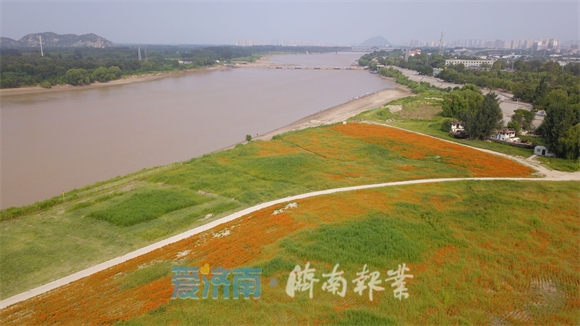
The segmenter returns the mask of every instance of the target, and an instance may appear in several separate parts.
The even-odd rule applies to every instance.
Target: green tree
[[[521,133],[521,128],[520,124],[514,121],[510,121],[509,123],[508,121],[507,127],[515,130],[517,136],[518,134],[518,137]]]
[[[108,68],[108,73],[114,77],[110,79],[118,79],[120,78],[122,74],[122,70],[117,66],[112,66]]]
[[[108,69],[105,69],[107,68],[101,66],[93,71],[92,75],[92,79],[99,82],[106,82],[113,78],[109,78],[110,76]]]
[[[496,60],[493,64],[491,68],[491,70],[496,70],[498,71],[502,69],[505,69],[506,64],[504,60]]]
[[[454,117],[458,118],[461,117],[462,113],[468,111],[475,111],[483,101],[483,97],[479,88],[476,85],[468,84],[463,86],[460,90],[455,90],[443,96],[443,100],[442,107],[443,111],[442,115],[446,117]]]
[[[443,96],[442,108],[443,110],[442,115],[445,117],[459,117],[461,113],[467,109],[467,102],[461,94],[460,91],[453,91]]]
[[[541,109],[544,107],[545,103],[545,99],[549,91],[548,88],[548,78],[547,76],[543,76],[540,80],[533,94],[533,101],[537,109]]]
[[[514,69],[517,71],[529,71],[530,69],[529,65],[525,63],[525,61],[519,59],[514,62]]]
[[[485,139],[491,135],[494,129],[496,129],[502,125],[502,114],[497,97],[495,93],[489,93],[484,96],[482,103],[475,109],[470,109],[462,114],[462,119],[464,123],[465,129],[470,140],[481,139]]]
[[[546,116],[542,124],[541,129],[542,135],[547,148],[555,153],[559,156],[564,157],[568,156],[566,150],[568,147],[560,144],[561,138],[567,139],[569,136],[565,136],[569,129],[578,123],[578,114],[568,102],[567,94],[561,90],[554,90],[549,93],[546,102]]]
[[[575,76],[579,76],[580,74],[580,63],[568,63],[568,64],[564,66],[563,71],[568,72],[569,72]]]
[[[560,149],[562,153],[566,158],[575,160],[580,157],[580,122],[566,131],[563,136],[558,139]]]
[[[66,80],[68,84],[75,86],[81,85],[85,84],[85,79],[88,78],[88,74],[86,70],[81,68],[77,68],[79,69],[70,69],[66,72],[65,77]]]
[[[152,63],[148,61],[143,61],[141,64],[141,70],[146,71],[151,71],[154,67]]]
[[[484,139],[490,136],[495,129],[500,128],[503,124],[502,120],[503,116],[496,93],[491,93],[486,94],[480,107],[479,108],[477,118],[478,118],[478,122],[481,126],[481,130],[480,137]]]
[[[517,123],[521,129],[526,130],[528,131],[533,129],[533,127],[532,123],[535,116],[535,112],[533,111],[522,109],[518,109],[514,111],[514,113],[511,118],[511,122]]]
[[[549,73],[556,74],[560,72],[561,71],[561,67],[558,62],[555,62],[551,60],[549,60],[541,67],[541,71],[544,71]]]

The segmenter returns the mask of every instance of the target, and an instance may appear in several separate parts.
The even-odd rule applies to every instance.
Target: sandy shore
[[[80,86],[64,85],[56,85],[49,89],[43,88],[39,86],[4,89],[0,89],[0,96],[6,96],[21,95],[41,93],[46,93],[62,91],[79,90],[93,89],[98,88],[115,86],[148,81],[169,77],[177,76],[194,73],[223,69],[227,69],[229,67],[221,66],[208,67],[210,68],[193,69],[181,71],[161,72],[154,73],[143,75],[137,75],[129,76],[116,80],[103,83],[95,82],[89,85]]]
[[[405,87],[400,85],[396,85],[394,79],[390,78],[380,77],[392,81],[396,89],[386,89],[371,94],[322,111],[305,117],[286,126],[256,137],[253,139],[260,140],[270,140],[273,136],[281,134],[286,132],[324,125],[332,124],[344,121],[360,113],[376,107],[380,107],[389,102],[400,98],[414,95]],[[274,63],[268,60],[270,56],[264,56],[255,62],[247,65],[250,66],[258,66],[272,64]]]
[[[412,95],[406,88],[397,85],[395,89],[386,89],[345,103],[322,111],[311,115],[294,122],[286,126],[256,137],[253,139],[265,140],[269,140],[276,135],[291,131],[296,130],[341,122],[346,120],[362,112],[369,110],[373,108],[382,106],[388,102],[404,97]]]

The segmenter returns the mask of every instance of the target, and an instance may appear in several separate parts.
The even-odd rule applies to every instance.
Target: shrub
[[[41,87],[49,89],[52,87],[51,83],[47,81],[43,81],[40,85]]]

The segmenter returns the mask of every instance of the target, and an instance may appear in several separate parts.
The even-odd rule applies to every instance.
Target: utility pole
[[[42,41],[41,36],[39,36],[40,47],[41,51],[41,55],[43,58],[43,54]]]
[[[439,45],[439,55],[443,56],[444,53],[443,48],[443,37],[444,35],[443,30],[441,33]]]

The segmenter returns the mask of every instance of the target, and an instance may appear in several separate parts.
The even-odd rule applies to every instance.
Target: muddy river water
[[[91,183],[147,168],[193,158],[244,141],[246,134],[256,136],[281,127],[306,116],[345,102],[361,94],[394,87],[391,83],[365,71],[345,70],[302,70],[246,68],[231,68],[175,76],[138,83],[88,89],[79,88],[63,91],[1,97],[0,134],[1,154],[1,208],[30,204]],[[363,53],[330,53],[318,55],[286,55],[271,57],[272,61],[279,63],[347,67]]]

